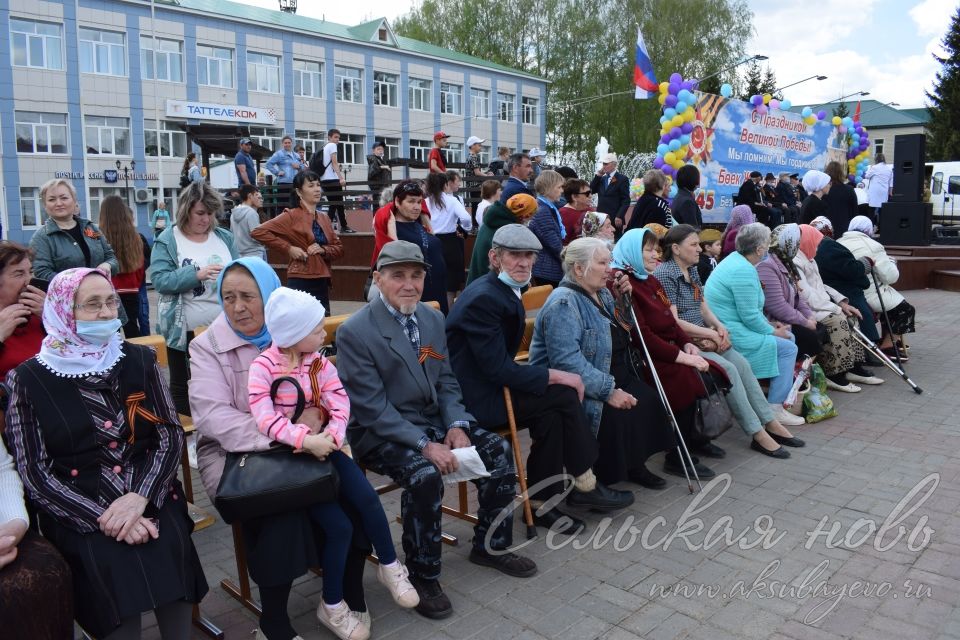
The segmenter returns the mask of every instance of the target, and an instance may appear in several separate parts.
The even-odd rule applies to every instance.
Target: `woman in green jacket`
[[[167,342],[171,393],[178,413],[190,415],[187,387],[189,376],[186,349],[196,327],[209,325],[221,311],[216,285],[217,277],[225,264],[238,257],[231,232],[217,227],[217,216],[222,212],[223,204],[220,194],[203,181],[182,188],[178,201],[176,225],[162,232],[154,241],[149,272],[151,281],[159,295],[158,312],[158,330]]]
[[[525,224],[537,209],[537,202],[533,197],[527,194],[517,194],[509,199],[506,203],[495,202],[485,210],[482,223],[477,234],[468,271],[467,284],[489,272],[489,260],[488,255],[491,248],[493,236],[497,229],[508,224]]]
[[[40,198],[49,219],[34,234],[29,245],[34,250],[33,273],[36,278],[49,281],[58,273],[67,269],[80,267],[95,268],[109,277],[119,272],[119,265],[112,249],[96,225],[78,215],[79,207],[75,188],[69,180],[53,179],[43,184],[40,189]]]

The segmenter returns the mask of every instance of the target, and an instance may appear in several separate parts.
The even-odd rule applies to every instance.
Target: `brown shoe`
[[[444,592],[438,580],[429,580],[410,574],[409,579],[416,590],[420,600],[415,609],[422,616],[432,619],[441,619],[449,617],[453,611],[452,604]]]
[[[536,574],[538,569],[534,561],[528,558],[509,552],[499,552],[494,554],[473,547],[469,555],[469,561],[475,564],[496,569],[510,576],[522,578],[530,577]]]

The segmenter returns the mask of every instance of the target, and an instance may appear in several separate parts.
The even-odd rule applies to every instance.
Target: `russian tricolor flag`
[[[648,99],[658,92],[659,88],[654,72],[640,29],[638,28],[634,74],[635,94],[635,99]]]

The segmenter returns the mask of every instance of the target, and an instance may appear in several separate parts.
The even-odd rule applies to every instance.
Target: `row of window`
[[[21,229],[27,229],[36,228],[44,224],[48,217],[41,201],[38,187],[22,187],[20,191],[20,205]],[[88,191],[89,195],[90,211],[88,217],[94,224],[99,224],[99,216],[100,206],[104,198],[111,195],[117,195],[127,200],[135,219],[133,223],[138,224],[135,203],[130,199],[131,191],[122,187],[92,187]],[[163,196],[168,210],[174,216],[177,194],[177,188],[165,188]],[[151,201],[150,206],[152,211],[153,204]]]
[[[62,25],[21,19],[10,19],[13,65],[58,70],[64,68]],[[79,30],[80,72],[118,76],[126,76],[125,34],[81,26]],[[141,73],[144,79],[183,83],[184,75],[183,42],[141,35],[140,39]],[[233,49],[197,44],[197,80],[199,85],[232,89],[235,82]],[[246,58],[247,87],[250,91],[280,94],[282,70],[280,56],[248,51]],[[470,87],[469,92],[473,118],[490,118],[493,112],[500,121],[514,122],[516,118],[516,94],[496,92],[496,111],[491,111],[491,94],[489,90]],[[295,58],[293,64],[294,95],[323,99],[323,63]],[[363,69],[334,64],[334,89],[337,102],[364,103]],[[373,79],[373,103],[379,106],[398,107],[400,87],[398,74],[375,71]],[[433,110],[433,82],[428,79],[410,77],[407,88],[409,109],[428,112]],[[439,88],[440,114],[464,115],[464,86],[441,81]],[[523,124],[539,125],[539,98],[522,96],[520,100],[520,119]]]

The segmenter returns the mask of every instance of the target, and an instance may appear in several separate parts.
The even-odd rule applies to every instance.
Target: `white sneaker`
[[[849,374],[848,377],[848,383],[845,385],[841,385],[826,377],[826,388],[847,393],[857,393],[861,391],[860,387],[855,385],[851,382],[849,382]]]
[[[805,420],[803,417],[794,415],[790,413],[779,403],[770,403],[771,410],[774,418],[783,426],[797,426],[805,424]]]
[[[876,376],[862,376],[851,372],[847,372],[846,377],[850,381],[868,385],[877,385],[882,384],[886,381]]]
[[[359,620],[363,623],[372,631],[372,621],[370,612],[368,607],[368,610],[362,612],[352,611],[352,614]]]
[[[418,593],[409,580],[407,567],[396,559],[391,565],[379,564],[377,572],[378,580],[388,589],[395,602],[403,608],[414,608],[419,604],[420,600]]]
[[[356,617],[344,601],[330,608],[321,600],[317,610],[317,616],[319,623],[326,627],[342,640],[368,640],[370,633],[369,627]]]

